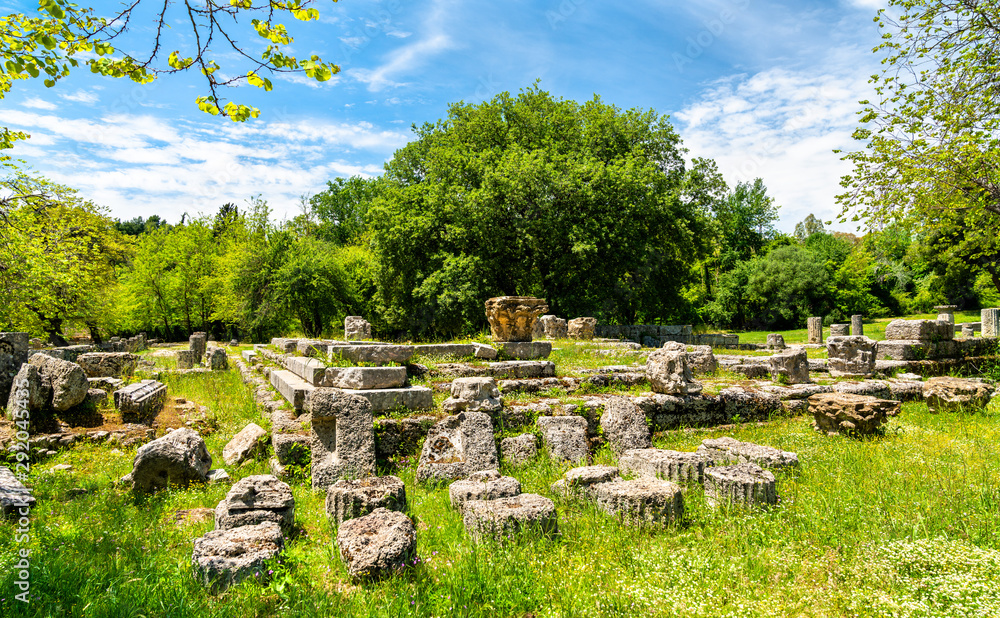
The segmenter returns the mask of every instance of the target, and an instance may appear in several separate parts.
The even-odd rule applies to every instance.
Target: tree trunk
[[[100,345],[103,341],[98,327],[96,323],[91,322],[87,322],[87,326],[89,330],[92,344],[96,345]]]

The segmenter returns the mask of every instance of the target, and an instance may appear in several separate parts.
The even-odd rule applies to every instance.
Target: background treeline
[[[146,331],[150,337],[182,338],[194,330],[209,330],[218,338],[261,340],[295,330],[315,337],[338,331],[345,315],[365,315],[382,337],[441,339],[484,330],[483,300],[492,296],[518,294],[546,297],[552,313],[566,317],[589,315],[608,323],[692,323],[730,329],[795,327],[814,314],[845,322],[854,312],[870,316],[910,314],[946,302],[968,308],[998,304],[1000,257],[972,248],[961,220],[916,233],[902,220],[861,237],[825,230],[822,222],[809,215],[790,237],[775,230],[779,211],[761,179],[728,187],[711,159],[691,159],[667,118],[651,111],[619,109],[596,99],[581,104],[554,98],[536,87],[477,105],[453,104],[446,119],[415,129],[417,139],[397,152],[380,179],[337,178],[322,192],[302,200],[301,214],[279,224],[261,199],[221,205],[217,212],[171,224],[156,216],[119,222],[69,189],[20,172],[3,182],[9,196],[0,203],[0,330],[26,330],[61,344],[69,329],[87,329],[93,338]]]

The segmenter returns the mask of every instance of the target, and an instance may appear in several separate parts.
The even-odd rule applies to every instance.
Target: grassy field
[[[323,495],[295,482],[296,529],[268,581],[248,581],[220,595],[211,595],[194,580],[191,569],[192,541],[212,528],[212,523],[177,521],[177,511],[217,506],[229,485],[194,486],[137,498],[115,481],[130,470],[134,451],[91,445],[72,448],[34,467],[30,481],[39,503],[31,515],[29,543],[16,542],[16,523],[0,523],[0,616],[533,616],[995,616],[1000,608],[1000,399],[988,409],[969,415],[931,415],[921,403],[908,403],[881,438],[863,441],[817,434],[804,416],[720,431],[673,431],[653,436],[656,447],[691,451],[705,438],[727,435],[800,453],[800,469],[778,475],[779,505],[765,509],[710,509],[699,487],[686,490],[684,519],[665,528],[629,528],[587,503],[555,497],[561,533],[556,539],[529,538],[503,546],[470,542],[458,513],[450,509],[447,488],[415,485],[415,456],[380,472],[398,474],[406,483],[410,514],[417,524],[419,561],[402,574],[374,584],[349,580],[333,542],[335,533],[326,520]],[[172,396],[188,398],[212,409],[214,431],[204,437],[218,468],[224,444],[249,421],[268,427],[235,372],[166,377]],[[549,495],[548,487],[570,466],[552,464],[545,456],[523,467],[502,470],[521,480],[524,491]],[[14,601],[17,551],[31,549],[31,603]],[[227,469],[234,480],[267,471],[263,461]],[[614,463],[608,452],[601,451],[595,463]],[[61,462],[74,466],[71,471],[50,471]]]
[[[775,333],[782,334],[787,344],[798,343],[806,343],[808,338],[807,328],[784,331],[759,331],[733,332],[739,335],[741,343],[754,343],[761,344],[766,343],[766,338],[769,333]],[[864,320],[864,335],[875,340],[883,340],[885,336],[885,327],[894,319],[936,319],[938,314],[915,314],[901,318],[877,318]],[[971,322],[980,322],[980,311],[961,311],[955,313],[955,320],[956,324]],[[824,325],[824,338],[829,334],[829,327]]]

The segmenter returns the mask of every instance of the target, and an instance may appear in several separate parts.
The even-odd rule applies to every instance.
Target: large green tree
[[[873,78],[876,98],[862,102],[861,125],[854,136],[864,147],[845,156],[854,164],[854,171],[841,182],[846,191],[838,198],[844,207],[844,217],[867,221],[874,229],[907,218],[924,229],[964,227],[968,230],[995,222],[1000,210],[1000,97],[996,76],[1000,71],[1000,5],[990,0],[889,0],[889,10],[880,11],[876,19],[885,34],[875,51],[885,55],[885,69]],[[963,252],[971,264],[996,248],[996,232],[984,235],[962,234]]]
[[[690,277],[690,265],[706,250],[708,213],[690,196],[697,195],[686,170],[681,139],[665,117],[651,111],[618,109],[596,98],[582,104],[553,97],[535,85],[514,96],[504,93],[478,105],[453,104],[446,119],[415,129],[418,139],[401,149],[387,165],[382,188],[368,212],[377,271],[379,309],[384,328],[427,335],[447,335],[484,324],[483,301],[490,296],[522,294],[547,298],[552,312],[569,317],[588,315],[625,322],[676,318],[686,307],[679,290]]]

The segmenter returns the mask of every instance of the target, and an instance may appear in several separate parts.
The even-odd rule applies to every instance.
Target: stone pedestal
[[[870,375],[874,372],[876,357],[876,342],[866,337],[832,337],[827,341],[828,365],[831,377],[865,377]]]
[[[808,339],[808,343],[813,344],[821,344],[823,341],[823,318],[819,317],[811,317],[807,319]]]
[[[830,326],[830,337],[843,337],[850,336],[850,325],[846,324],[834,324]]]
[[[975,331],[973,325],[963,325],[962,328],[962,334],[961,332],[963,338],[973,338],[975,335]]]
[[[529,297],[507,296],[488,299],[485,304],[486,316],[490,325],[493,340],[499,342],[530,342],[536,321],[548,310],[548,306],[543,299]]]
[[[200,363],[206,351],[207,345],[207,334],[203,332],[194,332],[189,339],[189,349],[194,353],[195,363]]]
[[[933,307],[938,313],[937,320],[942,321],[946,321],[953,325],[955,324],[954,312],[958,307],[955,305],[943,305]]]
[[[342,478],[363,478],[373,475],[375,471],[374,427],[371,404],[365,398],[347,394],[335,388],[317,388],[310,395],[307,406],[312,415],[312,485],[314,489],[325,489]]]
[[[996,337],[1000,336],[1000,308],[991,308],[981,310],[982,333],[982,337]]]
[[[864,336],[863,318],[861,315],[851,315],[851,336]]]

